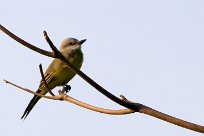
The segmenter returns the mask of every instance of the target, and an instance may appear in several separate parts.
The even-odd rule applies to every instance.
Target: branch
[[[11,32],[0,24],[0,30],[1,30],[6,34],[19,43],[32,50],[46,56],[51,57],[55,57],[54,53],[50,52],[47,51],[34,46],[34,45],[31,44],[20,38]]]
[[[179,126],[184,128],[199,132],[204,133],[204,126],[202,126],[189,122],[173,117],[158,111],[151,108],[142,104],[138,103],[134,103],[130,101],[125,101],[120,99],[109,92],[93,80],[80,70],[74,67],[59,51],[53,44],[45,31],[44,30],[44,35],[46,40],[55,54],[57,58],[64,62],[75,72],[82,78],[97,90],[113,101],[125,107],[133,110],[136,112],[138,112],[146,114],[168,122]]]
[[[31,47],[34,45],[24,44],[28,42],[21,42],[20,38],[19,38],[5,28],[4,28],[1,24],[0,29],[12,38],[18,42],[31,49],[46,56],[60,59],[61,60],[64,62],[75,72],[82,78],[92,86],[107,97],[113,101],[127,108],[136,111],[134,112],[138,112],[146,114],[168,122],[182,127],[188,129],[202,133],[204,133],[204,126],[199,125],[182,120],[168,115],[160,112],[144,105],[139,103],[134,103],[130,101],[125,101],[120,99],[109,92],[81,71],[75,68],[58,50],[53,44],[49,38],[46,32],[44,30],[44,35],[46,40],[50,46],[54,53],[48,52],[43,50],[43,53],[39,52],[38,48],[37,47],[33,48]]]
[[[42,79],[42,81],[49,93],[53,96],[55,96],[50,89],[51,88],[49,88],[44,76],[43,71],[42,65],[40,64],[39,66],[40,72]]]
[[[60,99],[61,95],[60,97],[58,96],[48,96],[42,95],[40,94],[30,90],[26,88],[21,87],[9,81],[5,80],[4,79],[5,82],[20,89],[32,94],[45,98],[55,100],[61,100],[61,97]]]
[[[113,101],[125,107],[133,110],[138,112],[139,111],[139,107],[143,106],[142,105],[138,103],[135,103],[134,106],[129,102],[128,101],[124,101],[117,97],[112,94],[102,87],[80,70],[73,66],[59,51],[54,45],[48,36],[46,32],[47,31],[44,31],[44,35],[46,40],[50,46],[54,53],[56,57],[54,58],[57,58],[64,62],[76,73],[87,82],[97,90],[106,96]]]
[[[22,90],[35,95],[39,96],[43,98],[54,100],[63,100],[67,101],[84,108],[94,111],[106,114],[116,115],[120,115],[134,113],[135,111],[128,109],[124,109],[116,110],[106,109],[94,106],[91,105],[80,101],[73,98],[63,93],[61,92],[63,91],[59,91],[59,95],[57,96],[46,96],[35,92],[25,88],[19,86],[9,81],[5,80],[4,80],[5,82]]]

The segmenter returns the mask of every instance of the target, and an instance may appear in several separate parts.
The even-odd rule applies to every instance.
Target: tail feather
[[[41,97],[36,95],[34,95],[34,96],[29,103],[24,112],[21,118],[21,119],[25,119],[33,108],[38,101]],[[39,93],[42,91],[40,90],[39,90],[35,93]]]

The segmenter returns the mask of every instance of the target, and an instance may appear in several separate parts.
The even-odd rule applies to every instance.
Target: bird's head
[[[63,40],[60,47],[60,51],[65,51],[63,50],[71,49],[75,50],[76,49],[80,49],[82,44],[86,41],[86,39],[82,40],[80,40],[80,41],[74,38],[67,38]]]

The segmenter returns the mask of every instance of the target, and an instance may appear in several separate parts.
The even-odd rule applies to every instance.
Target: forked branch
[[[168,115],[160,112],[144,105],[139,103],[133,103],[135,102],[121,100],[121,99],[115,96],[102,87],[80,70],[79,70],[72,65],[58,50],[54,45],[50,39],[45,31],[44,30],[44,35],[46,40],[50,46],[53,51],[54,52],[49,52],[38,48],[21,39],[12,33],[4,27],[1,25],[0,24],[0,29],[12,38],[18,42],[31,49],[46,56],[50,57],[57,58],[64,62],[75,72],[82,78],[86,81],[97,90],[106,96],[113,101],[127,108],[136,111],[134,112],[138,112],[146,114],[157,118],[168,122],[182,127],[188,129],[192,130],[197,132],[204,133],[204,126],[199,125],[182,120]]]

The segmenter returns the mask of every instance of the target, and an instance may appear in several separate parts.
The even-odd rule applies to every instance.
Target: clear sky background
[[[16,1],[10,0],[1,0],[0,17],[0,23],[25,40],[43,49],[50,50],[43,36],[42,31],[46,30],[53,41],[58,48],[63,39],[67,37],[74,37],[78,39],[87,39],[83,46],[85,60],[81,70],[84,72],[109,91],[118,96],[122,94],[132,101],[141,103],[176,117],[199,124],[204,125],[204,23],[204,0],[137,0],[127,1],[117,0],[113,1],[107,0],[100,1],[92,0],[81,1],[77,0],[49,1],[36,0],[34,1],[20,0]],[[148,135],[161,136],[201,136],[202,134],[184,129],[146,115],[138,113],[127,115],[116,116],[103,114],[90,111],[66,102],[53,101],[42,98],[25,121],[20,120],[21,115],[32,97],[32,95],[4,83],[3,79],[9,80],[17,84],[35,91],[38,87],[41,76],[38,67],[41,62],[45,70],[48,65],[53,59],[40,55],[22,46],[3,33],[0,33],[0,104],[1,109],[0,118],[0,136],[7,136],[15,135],[19,136],[30,135],[28,136],[45,135],[53,136],[60,135],[83,135],[92,136],[117,135],[121,136],[128,135],[139,135],[144,136]],[[70,83],[72,89],[69,95],[73,97],[88,103],[106,108],[117,109],[122,107],[114,103],[99,93],[77,75]],[[54,92],[57,92],[58,87]]]

